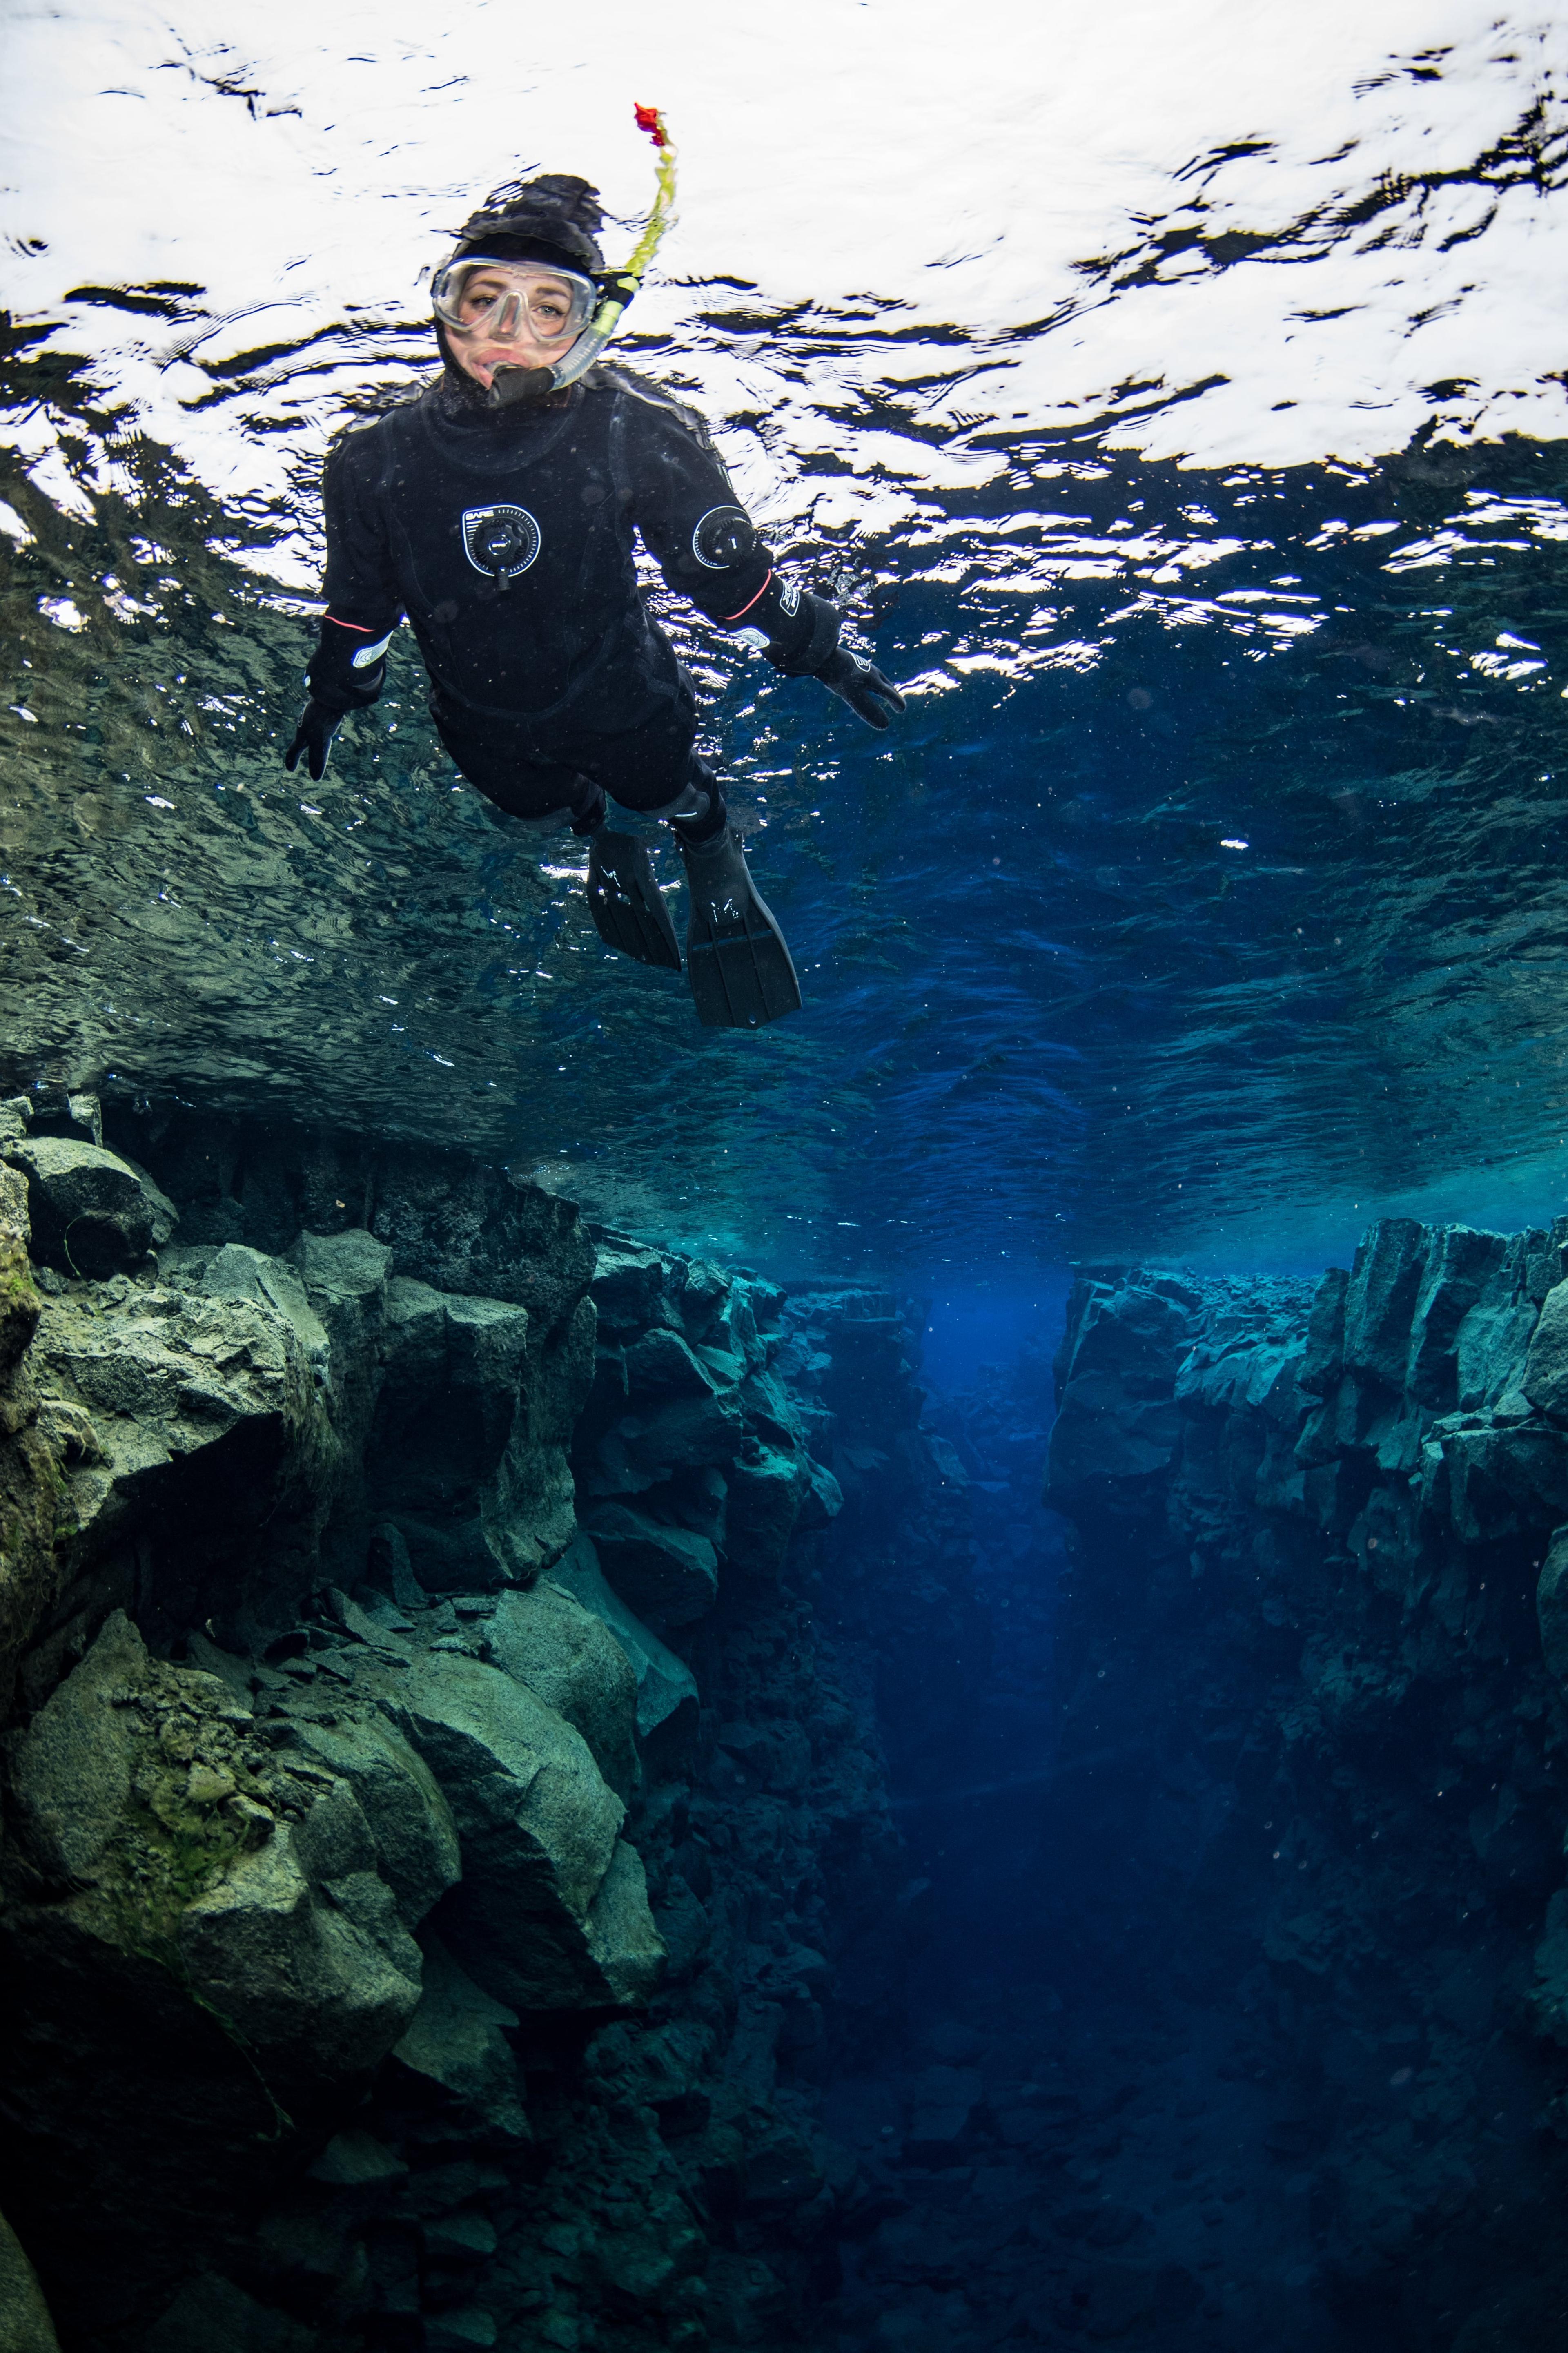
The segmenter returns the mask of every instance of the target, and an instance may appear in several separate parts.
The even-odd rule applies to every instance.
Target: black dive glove
[[[842,648],[836,648],[826,662],[813,673],[864,722],[878,731],[886,731],[892,716],[902,712],[906,706],[903,695],[874,664],[862,663]]]
[[[292,773],[303,757],[311,781],[319,784],[325,775],[331,746],[343,713],[311,698],[301,715],[294,736],[284,754],[285,769]]]
[[[785,588],[774,579],[756,604],[757,624],[766,635],[768,659],[784,675],[817,677],[867,723],[880,732],[906,707],[903,696],[874,665],[862,663],[837,644],[841,617],[836,605],[809,592]]]
[[[327,613],[321,620],[320,641],[304,675],[310,695],[292,741],[284,754],[285,767],[291,773],[303,757],[311,781],[322,781],[335,732],[348,711],[367,709],[376,702],[384,681],[387,650],[396,615],[378,638],[375,628]]]

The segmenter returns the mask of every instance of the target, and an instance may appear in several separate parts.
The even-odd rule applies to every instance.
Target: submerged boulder
[[[590,1514],[587,1524],[607,1578],[632,1609],[658,1625],[682,1626],[702,1617],[712,1606],[718,1592],[718,1554],[709,1539],[674,1523],[656,1520],[646,1512],[626,1504],[605,1503]]]
[[[753,1441],[730,1468],[725,1552],[731,1564],[742,1566],[749,1579],[776,1577],[783,1567],[803,1505],[812,1491],[811,1465],[803,1450],[789,1451]]]
[[[424,1941],[423,1987],[419,2005],[392,2055],[406,2069],[458,2099],[487,2126],[508,2138],[526,2139],[528,2128],[520,2093],[517,2062],[504,2032],[518,2026],[517,2013],[481,1991],[437,1936],[427,1936]]]
[[[1530,1345],[1520,1386],[1531,1403],[1556,1420],[1568,1420],[1568,1282],[1563,1282],[1548,1292]]]
[[[1344,1300],[1343,1359],[1347,1369],[1367,1375],[1389,1389],[1401,1390],[1405,1379],[1415,1310],[1426,1267],[1428,1230],[1414,1220],[1391,1218],[1371,1226],[1358,1245]]]
[[[1196,1294],[1176,1281],[1152,1276],[1130,1276],[1110,1282],[1080,1279],[1069,1307],[1068,1331],[1058,1363],[1060,1409],[1052,1430],[1047,1458],[1047,1499],[1064,1509],[1092,1495],[1120,1510],[1135,1509],[1171,1468],[1181,1439],[1182,1418],[1174,1398],[1175,1377],[1191,1339]]]
[[[488,1655],[491,1662],[535,1694],[584,1736],[606,1782],[625,1799],[637,1778],[637,1677],[624,1648],[603,1620],[555,1584],[544,1579],[531,1589],[502,1593],[489,1626]]]
[[[573,1491],[565,1444],[593,1370],[592,1310],[584,1302],[555,1332],[544,1331],[530,1309],[516,1301],[442,1293],[422,1282],[395,1274],[385,1285],[385,1318],[380,1333],[381,1379],[368,1436],[367,1471],[385,1515],[406,1546],[413,1575],[429,1592],[472,1592],[530,1577],[563,1550],[573,1533]]]
[[[0,1378],[9,1373],[32,1339],[41,1310],[41,1300],[31,1277],[28,1249],[30,1231],[26,1179],[20,1171],[0,1165]]]
[[[268,1298],[217,1297],[121,1278],[99,1290],[47,1297],[26,1364],[39,1402],[39,1428],[58,1439],[68,1559],[101,1556],[108,1544],[162,1510],[177,1514],[182,1542],[157,1549],[172,1575],[155,1577],[145,1605],[166,1617],[167,1632],[260,1598],[273,1574],[289,1578],[292,1548],[309,1546],[328,1504],[342,1447],[305,1346],[290,1318]],[[237,1593],[232,1556],[241,1542],[251,1546],[243,1595]]]
[[[289,1724],[286,1754],[314,1760],[335,1775],[351,1789],[368,1826],[377,1868],[393,1893],[401,1918],[410,1928],[417,1925],[461,1874],[459,1842],[449,1806],[425,1761],[383,1716],[369,1713],[329,1725],[309,1717],[296,1717]]]
[[[331,1350],[326,1329],[312,1307],[297,1268],[237,1243],[230,1243],[216,1250],[206,1261],[198,1286],[208,1298],[242,1299],[273,1309],[291,1324],[311,1363],[324,1377],[330,1377]]]
[[[1543,1656],[1548,1669],[1563,1690],[1568,1692],[1568,1526],[1555,1529],[1542,1564],[1537,1586],[1536,1601]]]
[[[1458,1402],[1458,1337],[1466,1318],[1487,1296],[1501,1267],[1508,1246],[1504,1235],[1460,1226],[1439,1229],[1427,1240],[1422,1278],[1413,1310],[1405,1386],[1411,1397],[1425,1404],[1448,1410]]]
[[[581,1534],[571,1549],[552,1571],[549,1581],[568,1590],[580,1604],[598,1617],[616,1639],[632,1668],[637,1686],[637,1732],[643,1741],[678,1716],[694,1732],[700,1702],[697,1683],[689,1667],[620,1599],[601,1573],[592,1539]]]
[[[97,1281],[140,1264],[155,1240],[168,1240],[178,1215],[154,1185],[116,1154],[78,1138],[31,1135],[3,1145],[4,1156],[26,1180],[34,1257],[65,1273]]]
[[[523,1683],[492,1665],[456,1653],[437,1653],[416,1660],[386,1691],[386,1704],[437,1778],[452,1808],[462,1845],[464,1879],[443,1905],[440,1926],[463,1964],[495,1999],[517,2009],[568,2009],[642,2000],[656,1978],[662,1951],[647,1909],[640,1862],[617,1837],[625,1809],[602,1777],[584,1736]]]
[[[12,1758],[7,1873],[14,1898],[9,1925],[38,1951],[68,1947],[79,1968],[94,1942],[111,1977],[119,1956],[156,1959],[281,2080],[340,2079],[368,2072],[398,2037],[419,1999],[419,1956],[378,1873],[375,1842],[348,1781],[313,1772],[279,1788],[268,1752],[252,1744],[250,1713],[219,1678],[153,1660],[124,1612],[114,1613],[82,1662],[35,1716]]]
[[[1527,2000],[1539,2033],[1568,2049],[1568,1890],[1559,1890],[1552,1896],[1547,1907],[1543,1934],[1534,1954],[1534,1979]]]
[[[5,2218],[0,2215],[0,2353],[59,2353],[58,2342],[41,2289],[21,2243]]]
[[[85,1884],[128,1811],[142,1725],[130,1711],[147,1681],[148,1657],[140,1636],[121,1611],[109,1621],[89,1654],[38,1713],[18,1745],[9,1783],[14,1823],[26,1841],[30,1860],[47,1881],[66,1887]]]
[[[258,1852],[239,1855],[211,1888],[186,1905],[178,1922],[177,1949],[193,1988],[254,2049],[294,2074],[318,2070],[337,2079],[368,2073],[384,2057],[415,2014],[420,1993],[420,1952],[398,1919],[394,1897],[374,1869],[375,1851],[366,1822],[346,1784],[336,1783],[318,1799],[298,1828],[281,1827]]]

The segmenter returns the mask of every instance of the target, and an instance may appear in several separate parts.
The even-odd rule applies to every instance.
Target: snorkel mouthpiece
[[[483,406],[492,411],[509,408],[539,400],[557,389],[567,376],[566,363],[549,368],[499,367],[482,398]]]
[[[647,133],[658,153],[656,195],[647,224],[631,258],[623,269],[601,280],[602,297],[592,322],[560,362],[550,367],[499,366],[483,397],[483,406],[491,412],[533,403],[576,382],[592,368],[616,331],[674,215],[676,186],[676,152],[660,109],[638,103],[633,109],[637,127]]]

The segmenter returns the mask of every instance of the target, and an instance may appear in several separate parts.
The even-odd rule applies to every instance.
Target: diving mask
[[[488,342],[511,343],[525,335],[540,344],[567,346],[587,327],[598,304],[599,291],[591,280],[575,272],[536,262],[496,260],[468,254],[447,263],[437,274],[430,288],[435,312],[450,332],[465,339],[477,336]]]

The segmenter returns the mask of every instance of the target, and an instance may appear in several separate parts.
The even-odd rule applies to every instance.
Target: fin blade
[[[752,883],[738,842],[731,832],[712,849],[683,850],[690,890],[686,966],[699,1021],[708,1028],[761,1028],[802,1008],[798,976],[780,928]]]
[[[675,931],[646,847],[630,835],[602,828],[591,838],[586,895],[590,913],[599,935],[606,945],[652,967],[680,972],[681,958]]]

